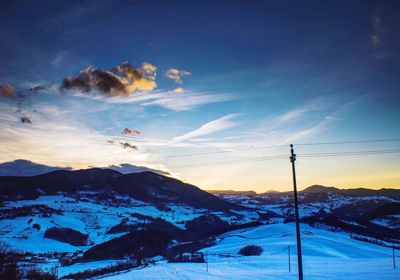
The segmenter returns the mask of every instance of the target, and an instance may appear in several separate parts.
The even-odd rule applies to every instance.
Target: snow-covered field
[[[181,205],[167,204],[169,211],[163,211],[157,208],[155,205],[128,198],[130,203],[129,206],[115,206],[97,204],[93,201],[80,201],[68,196],[58,195],[51,196],[42,196],[37,199],[6,202],[2,209],[8,209],[13,207],[17,207],[37,205],[46,205],[54,209],[62,211],[62,215],[54,214],[49,217],[44,217],[40,215],[33,215],[0,220],[0,239],[5,241],[14,249],[23,252],[43,253],[50,252],[73,252],[79,250],[85,250],[89,248],[88,246],[75,246],[42,237],[46,229],[56,226],[72,228],[81,232],[89,234],[89,238],[92,244],[98,244],[123,234],[108,234],[106,233],[111,227],[116,225],[125,219],[133,223],[139,222],[138,218],[133,217],[132,214],[138,214],[155,218],[160,218],[171,223],[180,228],[185,229],[185,222],[200,216],[207,211],[204,209],[198,209],[185,205]],[[245,211],[241,212],[237,211],[237,215],[243,215],[241,222],[250,222],[259,218],[257,214],[250,211]],[[221,212],[213,212],[222,219],[228,221],[237,221],[237,216],[229,215]],[[33,224],[40,224],[40,230],[37,230],[32,227]]]
[[[108,280],[137,279],[271,279],[297,279],[297,260],[295,244],[295,228],[294,223],[282,224],[267,225],[241,230],[233,231],[220,236],[217,245],[201,250],[208,253],[208,273],[204,263],[168,263],[163,261],[148,267],[103,278]],[[322,229],[318,229],[302,224],[302,236],[304,275],[304,279],[400,279],[400,268],[393,269],[391,249],[351,239],[348,234],[340,232],[332,232]],[[229,257],[224,256],[220,254],[236,254],[241,247],[251,244],[260,245],[264,250],[261,256],[255,256],[245,257],[241,256]],[[288,271],[288,245],[291,245],[291,272]]]
[[[52,196],[43,196],[33,200],[8,201],[0,208],[5,210],[17,207],[37,205],[46,205],[59,212],[50,215],[34,214],[0,219],[0,240],[5,241],[11,248],[21,252],[45,253],[52,252],[79,252],[92,246],[119,236],[125,233],[108,234],[108,229],[124,221],[135,223],[142,222],[150,218],[161,218],[185,230],[185,222],[210,212],[228,222],[249,222],[257,220],[259,217],[256,211],[211,212],[204,209],[197,209],[187,205],[165,204],[168,209],[163,209],[154,204],[147,203],[126,197],[116,197],[124,203],[100,204],[94,199],[88,196],[83,199],[61,195]],[[295,227],[293,223],[283,224],[283,218],[271,218],[270,220],[278,223],[228,232],[218,237],[216,245],[200,250],[208,255],[208,272],[204,263],[168,263],[159,256],[156,263],[143,268],[101,277],[103,279],[250,279],[297,279],[297,262],[295,242]],[[400,268],[393,269],[391,249],[352,239],[345,232],[334,232],[321,228],[315,228],[302,224],[304,279],[400,279]],[[86,246],[76,246],[43,237],[46,229],[55,226],[70,228],[89,234],[90,243]],[[114,264],[119,260],[105,260],[96,262],[76,263],[70,266],[58,266],[58,277],[73,273],[101,268]],[[307,216],[322,209],[328,212],[339,205],[354,203],[352,198],[337,198],[325,203],[309,203],[302,205],[301,212],[302,216]],[[261,256],[244,257],[236,254],[244,245],[260,245],[264,250]],[[285,203],[280,204],[263,204],[253,208],[273,211],[284,216],[290,207]],[[397,228],[399,220],[399,215],[390,215],[383,218],[375,219],[375,223]],[[57,257],[47,256],[41,268],[50,269],[58,265]],[[291,252],[291,272],[288,271],[288,248],[289,244]],[[363,200],[382,200],[382,198],[369,197]],[[258,201],[251,201],[251,205],[256,205]],[[35,228],[34,224],[40,225],[40,229]],[[244,199],[246,207],[249,201]],[[400,265],[400,257],[396,260]]]

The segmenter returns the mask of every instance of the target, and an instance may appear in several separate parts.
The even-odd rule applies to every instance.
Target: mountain
[[[242,195],[256,195],[258,194],[254,191],[244,191],[226,190],[207,190],[207,192],[214,194],[225,194]]]
[[[224,246],[226,239],[242,245],[255,243],[254,235],[263,229],[262,238],[285,238],[293,235],[293,192],[271,192],[260,194],[253,192],[216,191],[214,195],[176,179],[147,171],[137,173],[123,174],[112,169],[92,168],[73,171],[59,170],[35,176],[24,177],[12,176],[0,176],[0,241],[15,250],[19,263],[26,264],[38,261],[48,264],[61,263],[60,271],[84,273],[75,276],[71,274],[68,278],[86,278],[139,266],[145,266],[156,259],[171,260],[183,259],[189,256],[199,256],[199,250],[220,244]],[[303,234],[309,235],[312,229],[324,228],[323,232],[332,231],[332,241],[339,230],[343,235],[386,245],[392,242],[399,244],[400,221],[400,201],[386,195],[396,195],[396,190],[385,190],[381,193],[343,190],[318,186],[313,186],[299,193],[302,228],[309,227]],[[230,245],[218,253],[218,258],[226,258],[237,252],[238,248],[231,252]],[[81,271],[85,266],[89,267],[100,259],[101,270]],[[273,230],[281,227],[286,233],[278,233]],[[247,241],[246,232],[251,233]],[[269,249],[271,244],[263,244]]]
[[[303,222],[314,224],[323,224],[330,227],[359,234],[362,233],[373,238],[384,239],[393,238],[398,239],[400,231],[400,189],[383,189],[375,190],[362,188],[352,189],[341,189],[334,187],[327,187],[319,185],[315,185],[298,192],[299,204],[299,213]],[[277,219],[271,214],[275,213],[281,220],[290,221],[294,218],[293,191],[281,192],[270,192],[259,194],[249,194],[219,191],[214,193],[219,197],[227,201],[260,211],[267,213],[270,218]]]
[[[0,200],[8,200],[35,199],[43,195],[55,195],[61,193],[70,194],[77,194],[83,191],[100,192],[107,195],[115,194],[128,196],[141,201],[155,203],[165,203],[172,202],[185,204],[190,206],[218,211],[239,210],[244,208],[224,201],[192,185],[185,183],[173,178],[154,173],[149,171],[137,173],[123,174],[117,171],[109,169],[94,168],[74,171],[59,170],[40,175],[27,177],[5,176],[0,176]]]
[[[340,194],[346,196],[370,197],[373,196],[383,196],[394,199],[399,200],[400,198],[400,189],[388,189],[384,188],[376,190],[372,189],[361,188],[351,189],[341,189],[333,187],[328,187],[317,185],[313,185],[300,192],[303,193],[325,193]]]

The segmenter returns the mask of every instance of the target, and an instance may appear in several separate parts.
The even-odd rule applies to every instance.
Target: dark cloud
[[[139,130],[126,128],[120,133],[125,136],[130,135],[139,135],[142,133]]]
[[[138,150],[137,146],[134,145],[127,142],[120,142],[120,145],[125,149],[136,150],[134,151]]]
[[[111,71],[93,68],[90,67],[84,70],[78,75],[64,78],[61,88],[62,91],[69,90],[76,90],[86,94],[94,91],[106,96],[129,96],[135,92],[143,92],[153,90],[157,86],[155,81],[156,73],[156,68],[154,65],[144,62],[141,67],[133,67],[129,62],[125,62],[117,66]]]
[[[31,119],[25,116],[21,116],[23,117],[20,117],[20,122],[23,123],[30,124],[33,122],[30,120]]]
[[[38,85],[36,86],[35,86],[29,89],[30,92],[34,92],[36,93],[40,91],[47,90],[48,90],[52,87],[49,85]]]

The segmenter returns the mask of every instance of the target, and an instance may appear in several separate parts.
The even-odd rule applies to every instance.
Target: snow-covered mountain
[[[396,189],[382,189],[378,190],[364,189],[342,189],[315,185],[317,186],[311,186],[299,192],[300,214],[303,221],[311,221],[316,220],[328,223],[334,219],[350,222],[354,224],[358,222],[369,222],[395,230],[400,230],[400,190]],[[215,195],[227,201],[260,211],[265,211],[272,215],[289,220],[294,217],[293,196],[293,192],[268,192],[260,194],[252,192],[218,191],[210,191]],[[383,229],[387,234],[387,228]]]
[[[219,236],[216,245],[200,250],[205,254],[207,253],[207,263],[171,263],[161,260],[154,265],[150,265],[141,269],[123,272],[103,278],[109,280],[139,279],[143,280],[162,279],[207,279],[211,280],[224,279],[246,280],[251,279],[257,279],[261,280],[268,279],[274,280],[297,279],[297,265],[295,227],[294,223],[284,224],[280,223],[255,227],[233,231]],[[400,269],[393,269],[392,249],[349,238],[349,234],[342,232],[333,232],[325,229],[302,225],[302,244],[304,279],[318,280],[323,279],[360,279],[367,280],[400,279]],[[261,256],[243,256],[237,253],[245,245],[257,245],[263,248]],[[72,267],[59,271],[63,274],[69,272]],[[289,252],[290,254],[290,273],[289,270]],[[287,250],[290,245],[290,252]]]
[[[152,270],[177,269],[171,264],[166,265],[163,260],[175,261],[185,254],[199,253],[203,262],[205,251],[222,251],[228,255],[209,256],[216,262],[223,263],[226,257],[237,253],[239,246],[254,242],[261,244],[265,252],[293,244],[293,203],[291,193],[272,192],[261,194],[250,192],[214,191],[210,194],[194,186],[166,176],[150,172],[123,174],[114,170],[94,168],[76,171],[59,170],[44,174],[26,177],[0,176],[0,242],[8,248],[21,266],[29,265],[34,262],[43,269],[58,268],[59,276],[69,275],[73,278],[84,278],[134,268],[155,267],[147,270],[151,276]],[[399,190],[344,190],[314,186],[300,192],[301,212],[304,234],[307,241],[311,231],[318,240],[326,238],[343,238],[352,246],[366,246],[363,250],[367,252],[384,249],[364,249],[375,245],[356,245],[371,241],[387,247],[390,241],[400,243],[399,232]],[[330,258],[342,256],[332,243],[327,243],[325,252],[313,249],[305,250],[316,258],[322,254]],[[244,256],[231,261],[248,262]],[[232,269],[245,269],[235,264]],[[255,262],[264,262],[263,255]],[[142,273],[139,279],[148,279]],[[83,273],[79,272],[88,269],[93,271]],[[221,277],[215,274],[211,279]]]

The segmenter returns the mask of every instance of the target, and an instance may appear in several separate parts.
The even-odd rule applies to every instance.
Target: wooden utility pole
[[[208,254],[206,250],[205,254],[206,256],[205,260],[206,258],[206,272],[208,272]]]
[[[299,280],[303,280],[302,258],[301,242],[301,238],[299,218],[298,202],[297,189],[296,177],[295,168],[296,154],[294,153],[293,144],[290,145],[291,151],[291,153],[290,160],[292,164],[293,183],[294,191],[295,214],[296,224],[296,230],[297,246],[298,268],[298,276]]]
[[[290,245],[288,245],[288,266],[289,272],[291,272],[291,268],[290,255]]]
[[[392,245],[392,249],[393,263],[393,268],[395,269],[396,268],[395,255],[395,247],[393,242]]]

